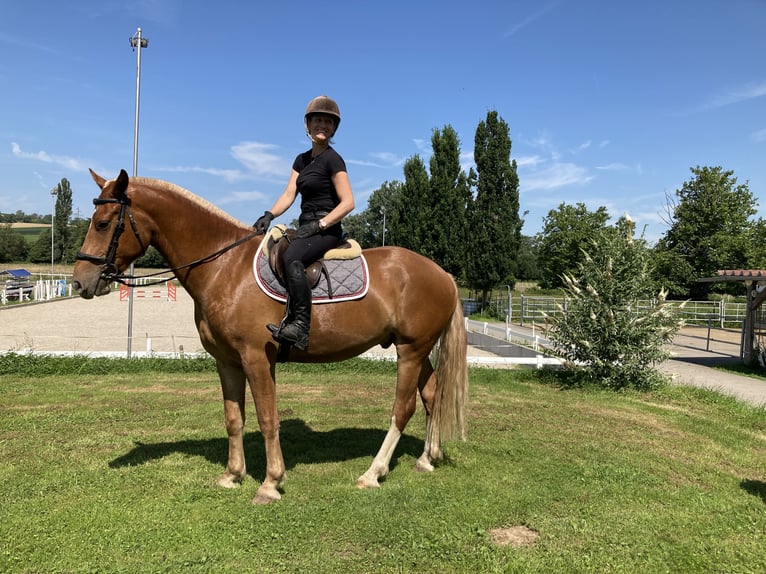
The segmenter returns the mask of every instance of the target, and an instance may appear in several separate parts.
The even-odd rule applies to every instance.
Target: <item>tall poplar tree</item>
[[[54,257],[56,261],[62,261],[63,256],[68,250],[72,234],[69,226],[69,222],[72,212],[72,191],[67,178],[63,178],[57,186],[57,190],[55,210],[55,217],[53,221],[53,227]]]
[[[471,198],[467,177],[460,165],[460,144],[457,132],[448,124],[441,130],[435,129],[432,135],[432,144],[433,154],[429,162],[430,178],[431,218],[427,227],[428,233],[426,247],[427,255],[449,272],[459,278],[464,275],[465,243],[467,226],[466,217],[466,207]]]
[[[523,222],[519,214],[519,184],[516,161],[510,159],[511,143],[508,124],[494,111],[489,111],[485,120],[479,123],[475,135],[474,159],[478,175],[475,199],[472,203],[470,219],[471,225],[468,241],[469,248],[466,264],[466,276],[469,286],[482,292],[482,302],[486,302],[490,290],[505,283],[514,283],[517,270],[517,257],[521,239],[521,229]]]
[[[396,245],[407,248],[425,255],[427,230],[431,217],[429,194],[429,179],[424,162],[418,154],[407,160],[404,165],[404,172],[405,180],[393,203],[391,217],[387,217],[388,231],[387,242]]]

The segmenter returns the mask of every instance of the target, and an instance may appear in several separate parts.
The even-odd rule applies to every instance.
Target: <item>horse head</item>
[[[128,194],[129,182],[128,174],[123,169],[114,180],[106,180],[90,169],[92,177],[101,190],[100,196],[93,200],[95,208],[90,225],[81,249],[77,255],[73,275],[73,286],[83,298],[87,299],[109,293],[113,279],[146,251],[148,243],[143,240],[130,208],[132,203]],[[124,236],[126,218],[132,231]]]

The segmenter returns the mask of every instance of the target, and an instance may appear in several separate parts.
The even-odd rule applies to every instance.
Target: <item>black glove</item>
[[[253,227],[257,233],[265,233],[268,229],[273,219],[274,219],[274,215],[269,211],[265,211],[263,215],[254,223]]]
[[[319,222],[315,220],[302,225],[298,228],[295,234],[295,238],[300,239],[309,237],[316,234],[320,232]]]

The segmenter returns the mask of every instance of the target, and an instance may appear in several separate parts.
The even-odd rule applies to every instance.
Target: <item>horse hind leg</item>
[[[379,488],[379,480],[388,474],[390,462],[396,447],[407,424],[416,408],[416,397],[419,379],[420,363],[406,360],[402,358],[402,349],[398,348],[399,358],[397,377],[396,395],[390,427],[378,452],[369,468],[357,481],[357,488]]]
[[[416,462],[415,469],[420,472],[430,472],[434,470],[433,462],[443,459],[439,437],[433,424],[433,411],[435,403],[436,391],[436,377],[430,361],[426,361],[427,365],[425,365],[419,386],[419,390],[421,398],[426,414],[426,436],[423,452]]]

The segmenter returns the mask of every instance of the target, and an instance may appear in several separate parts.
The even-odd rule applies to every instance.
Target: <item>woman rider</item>
[[[330,145],[341,119],[337,102],[324,95],[312,99],[307,106],[304,118],[306,132],[312,143],[311,149],[298,155],[293,164],[290,178],[283,192],[270,209],[254,223],[255,231],[265,233],[274,218],[279,216],[291,207],[299,194],[301,195],[301,212],[295,237],[286,250],[283,258],[288,294],[288,319],[280,326],[272,324],[267,325],[274,339],[281,343],[291,344],[303,351],[308,347],[311,310],[311,291],[305,271],[307,266],[321,258],[327,250],[334,248],[340,241],[342,235],[341,220],[354,209],[354,199],[344,160]]]

